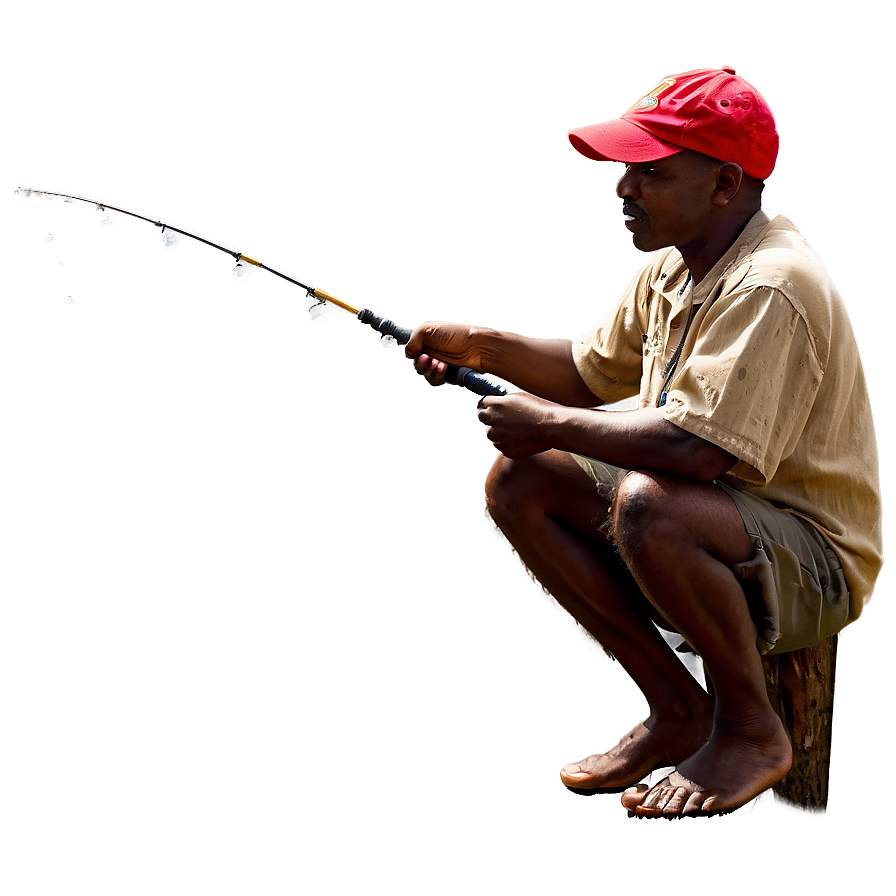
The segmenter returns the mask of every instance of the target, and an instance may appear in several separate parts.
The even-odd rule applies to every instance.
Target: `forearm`
[[[525,391],[563,405],[579,408],[599,406],[603,401],[590,391],[582,379],[573,361],[571,341],[563,339],[547,339],[533,338],[485,327],[469,327],[469,348],[465,363],[481,372],[492,374],[511,383]]]
[[[551,440],[556,448],[592,457],[626,469],[645,469],[707,481],[718,478],[736,463],[737,458],[715,445],[678,427],[666,420],[661,409],[649,408],[622,412],[563,408],[556,416]]]

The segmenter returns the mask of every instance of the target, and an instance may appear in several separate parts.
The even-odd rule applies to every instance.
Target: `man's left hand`
[[[557,413],[562,406],[525,392],[519,392],[500,397],[485,397],[478,403],[479,419],[487,428],[487,436],[501,453],[510,458],[527,457],[556,447],[552,440],[553,425],[558,422]]]

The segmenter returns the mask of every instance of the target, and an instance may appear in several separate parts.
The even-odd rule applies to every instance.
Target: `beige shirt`
[[[689,273],[677,249],[662,250],[633,280],[616,310],[572,344],[576,367],[591,390],[606,403],[638,395],[641,407],[656,406],[663,388],[664,370],[686,331],[679,363],[666,388],[665,416],[672,423],[733,453],[740,460],[722,479],[729,484],[777,503],[810,521],[828,538],[842,562],[851,593],[851,620],[857,618],[869,597],[882,564],[881,505],[876,440],[862,364],[845,306],[815,252],[789,220],[757,212],[735,243],[691,293],[681,293]]]

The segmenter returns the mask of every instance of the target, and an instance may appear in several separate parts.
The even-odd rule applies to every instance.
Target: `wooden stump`
[[[837,639],[836,634],[818,645],[789,653],[763,657],[769,698],[790,736],[793,748],[793,762],[790,772],[772,789],[786,801],[804,809],[824,811],[827,804],[831,746]]]

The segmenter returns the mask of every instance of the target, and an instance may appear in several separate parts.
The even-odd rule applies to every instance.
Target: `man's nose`
[[[625,172],[617,183],[616,192],[618,197],[622,199],[628,198],[637,199],[639,192],[636,179],[633,174],[632,170],[627,168]]]

